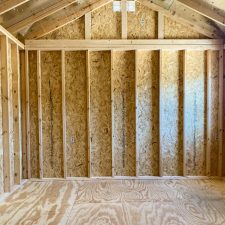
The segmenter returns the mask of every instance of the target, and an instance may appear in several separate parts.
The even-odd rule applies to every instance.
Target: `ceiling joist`
[[[63,15],[61,14],[55,16],[53,20],[50,18],[46,20],[43,20],[33,25],[25,36],[26,39],[36,39],[41,37],[55,30],[76,20],[86,14],[112,1],[113,0],[90,0],[73,7],[73,8],[69,10],[69,9],[65,8]]]
[[[29,1],[30,0],[6,0],[1,3],[0,4],[0,15],[1,15],[11,10],[12,9],[17,7]]]
[[[49,16],[62,9],[70,5],[76,1],[74,0],[62,0],[48,7],[43,10],[41,10],[35,13],[21,21],[9,27],[6,27],[9,31],[13,33],[17,32],[30,25]]]
[[[225,26],[225,18],[217,13],[217,12],[198,2],[191,0],[179,0],[179,2],[180,2],[191,9],[208,18],[224,26]]]

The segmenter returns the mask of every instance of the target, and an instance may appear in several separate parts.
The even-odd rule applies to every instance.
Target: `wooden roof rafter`
[[[29,1],[30,0],[7,0],[3,1],[0,5],[0,15],[1,15],[13,9],[14,8],[15,8]]]

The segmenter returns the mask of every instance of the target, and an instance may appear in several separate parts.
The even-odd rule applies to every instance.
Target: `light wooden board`
[[[84,16],[80,18],[71,23],[60,28],[38,39],[84,39],[85,33]]]
[[[65,85],[66,107],[66,127],[67,165],[67,176],[71,177],[74,176],[80,176],[84,177],[88,175],[87,138],[87,107],[86,76],[86,52],[84,51],[76,52],[65,52],[65,79],[66,83]]]
[[[41,55],[42,86],[42,107],[43,129],[43,166],[43,177],[63,177],[63,162],[62,139],[62,106],[61,83],[61,52],[42,52]]]
[[[176,21],[171,19],[167,17],[163,17],[165,18],[164,33],[164,38],[167,39],[174,39],[172,38],[179,39],[203,39],[208,38],[203,35],[195,31],[190,29],[190,28],[185,26],[185,25],[179,23],[179,21]]]
[[[113,84],[114,112],[114,168],[115,176],[135,176],[136,165],[135,150],[135,95],[134,91],[135,79],[135,58],[134,51],[119,52],[114,52],[113,71]]]
[[[139,154],[139,176],[158,176],[159,167],[159,129],[158,125],[159,117],[158,118],[159,112],[159,85],[158,81],[159,77],[159,62],[158,64],[159,55],[157,51],[137,51],[136,71],[137,71],[136,77],[137,97],[137,126],[136,130],[137,136],[137,147]]]
[[[186,67],[185,88],[185,114],[184,112],[185,120],[185,142],[186,150],[185,148],[186,156],[186,169],[187,175],[196,175],[200,176],[206,174],[206,165],[205,158],[206,160],[205,137],[205,130],[204,132],[205,124],[205,106],[204,108],[205,100],[205,79],[206,75],[205,66],[205,53],[202,51],[187,51],[186,61],[187,69]]]
[[[3,167],[4,169],[3,160],[4,158],[3,153],[4,155],[3,146],[3,135],[0,135],[0,193],[1,195],[4,191],[4,180]],[[2,134],[3,128],[2,121],[3,121],[2,117],[3,116],[2,107],[2,91],[0,91],[0,100],[1,98],[0,105],[0,134]],[[0,78],[0,90],[2,90],[2,82]],[[2,68],[1,63],[0,61],[0,68]],[[2,77],[2,74],[1,75]]]
[[[30,113],[30,143],[31,141],[30,149],[31,169],[31,177],[34,178],[38,178],[39,176],[39,139],[38,118],[38,99],[37,78],[37,52],[35,51],[29,51],[29,85]]]
[[[103,52],[91,52],[90,55],[90,116],[91,148],[91,170],[92,176],[112,176],[112,165],[111,142],[111,91],[110,87],[111,75],[111,55],[109,51]]]
[[[135,12],[128,12],[127,20],[128,26],[128,39],[153,39],[157,37],[157,13],[154,11],[144,6],[138,2],[136,2],[136,7]]]
[[[92,39],[120,39],[121,37],[121,12],[113,12],[112,3],[110,3],[92,12],[92,27],[91,25],[92,32],[92,36],[91,34]]]
[[[169,176],[178,175],[182,175],[183,165],[183,149],[182,120],[183,122],[182,111],[183,106],[182,103],[182,96],[183,94],[182,85],[183,87],[181,70],[182,63],[180,60],[180,53],[177,51],[162,51],[162,65],[160,83],[161,88],[160,99],[160,136],[161,164],[161,169],[162,175]]]
[[[225,220],[225,196],[224,189],[225,181],[219,180],[118,180],[102,180],[70,181],[55,181],[29,182],[19,189],[0,204],[0,209],[1,223],[13,225],[22,224],[72,224],[76,225],[91,224],[113,224],[156,225],[177,224],[182,225],[199,224],[223,224]]]

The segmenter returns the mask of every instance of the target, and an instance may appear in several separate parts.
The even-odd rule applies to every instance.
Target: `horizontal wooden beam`
[[[34,13],[30,16],[29,16],[23,20],[18,22],[18,23],[11,25],[13,26],[7,27],[7,31],[8,30],[13,33],[17,32],[30,25],[49,16],[58,11],[70,5],[76,1],[74,0],[62,0],[50,6],[35,13]]]
[[[147,50],[172,49],[177,50],[191,49],[196,50],[201,50],[215,49],[217,50],[223,48],[223,40],[219,39],[195,39],[197,40],[191,39],[188,40],[164,39],[159,40],[153,39],[149,40],[27,40],[25,43],[25,49],[28,50],[70,50],[109,50],[111,49],[134,50],[138,49]]]
[[[180,2],[191,9],[204,16],[224,26],[225,26],[225,17],[224,17],[220,15],[215,11],[200,3],[196,1],[190,0],[179,0],[179,2]]]
[[[14,8],[15,8],[29,1],[30,0],[6,0],[0,3],[0,15],[1,15],[9,11]]]
[[[0,25],[0,35],[4,35],[7,36],[8,40],[9,38],[9,42],[14,44],[18,45],[19,49],[24,49],[24,44],[22,43],[17,39],[9,32],[4,28]]]

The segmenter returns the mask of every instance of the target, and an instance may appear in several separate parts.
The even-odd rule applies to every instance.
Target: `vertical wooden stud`
[[[25,65],[26,83],[26,129],[27,133],[26,137],[27,141],[27,169],[28,179],[32,178],[31,177],[31,173],[30,156],[30,118],[29,101],[29,67],[28,54],[28,50],[25,50]]]
[[[9,109],[10,105],[9,98],[10,93],[8,80],[9,76],[9,70],[8,66],[9,64],[8,59],[9,61],[8,50],[9,46],[8,39],[6,36],[1,36],[1,79],[2,85],[1,83],[2,101],[2,124],[3,146],[3,164],[4,186],[4,191],[6,192],[10,192],[12,187],[13,181],[14,180],[12,176],[11,175],[11,160],[12,154],[11,156],[12,149],[10,149],[11,145],[10,144],[9,136],[9,119],[10,121],[9,114]]]
[[[161,83],[162,77],[162,50],[159,50],[159,176],[163,176],[162,158],[161,141],[161,129],[162,131],[163,127],[161,127],[161,115],[162,111],[161,113],[162,105],[162,87]]]
[[[91,39],[91,18],[92,20],[91,16],[91,12],[87,13],[85,15],[85,39]]]
[[[122,16],[121,20],[122,24],[121,26],[122,30],[121,29],[122,39],[127,39],[127,1],[125,0],[121,0],[121,16]]]
[[[65,52],[63,49],[61,52],[61,60],[62,78],[62,112],[63,130],[63,156],[64,174],[64,178],[68,177],[67,176],[67,157],[66,150],[67,152],[66,143],[66,110],[65,87]]]
[[[87,49],[86,54],[86,69],[87,85],[87,138],[88,154],[88,176],[90,177],[92,176],[91,171],[92,167],[91,162],[91,145],[90,128],[90,64],[89,59],[90,61],[89,52]]]
[[[207,83],[206,90],[207,98],[206,105],[207,113],[206,111],[207,116],[206,121],[206,128],[207,135],[206,133],[207,138],[206,145],[206,175],[210,177],[211,171],[211,150],[211,113],[210,109],[211,105],[211,70],[212,72],[211,63],[211,50],[208,50],[206,53],[206,69]]]
[[[22,176],[23,178],[27,178],[27,148],[26,129],[26,82],[25,63],[25,51],[20,51],[20,69],[21,77],[20,75],[21,81],[20,79],[21,87],[21,117],[22,135]]]
[[[113,64],[113,56],[114,58],[113,50],[111,50],[111,130],[112,128],[111,133],[111,141],[112,157],[112,177],[116,176],[115,175],[114,166],[115,165],[114,160],[114,102],[113,85],[113,69],[114,71]]]
[[[222,174],[222,166],[223,160],[222,162],[223,156],[223,65],[223,50],[222,48],[219,52],[219,118],[218,122],[219,134],[219,153],[218,157],[219,157],[218,161],[219,163],[218,170],[218,174],[221,178]]]
[[[137,106],[138,102],[137,89],[137,81],[138,69],[137,65],[138,59],[138,52],[136,49],[135,54],[135,91],[134,89],[135,93],[135,140],[136,156],[136,177],[139,177],[139,145],[137,135],[137,125],[138,127],[137,120],[137,112],[138,104]]]
[[[41,87],[41,53],[38,49],[37,54],[37,78],[38,96],[38,118],[39,136],[39,176],[42,180],[43,176],[43,153],[42,136],[42,109],[41,94],[42,96]]]
[[[186,176],[186,141],[185,136],[186,138],[185,132],[186,128],[185,117],[185,113],[186,109],[185,111],[186,105],[185,99],[186,89],[185,81],[186,75],[186,58],[187,54],[186,50],[183,50],[183,176]]]
[[[158,14],[158,39],[163,39],[164,37],[164,15],[162,15],[159,11]]]
[[[12,75],[13,105],[13,130],[14,130],[13,134],[14,142],[14,183],[16,184],[20,184],[21,180],[22,169],[21,160],[22,160],[21,153],[21,118],[20,111],[21,113],[20,106],[20,79],[19,58],[19,50],[17,45],[16,44],[12,44],[11,48],[12,68]]]

